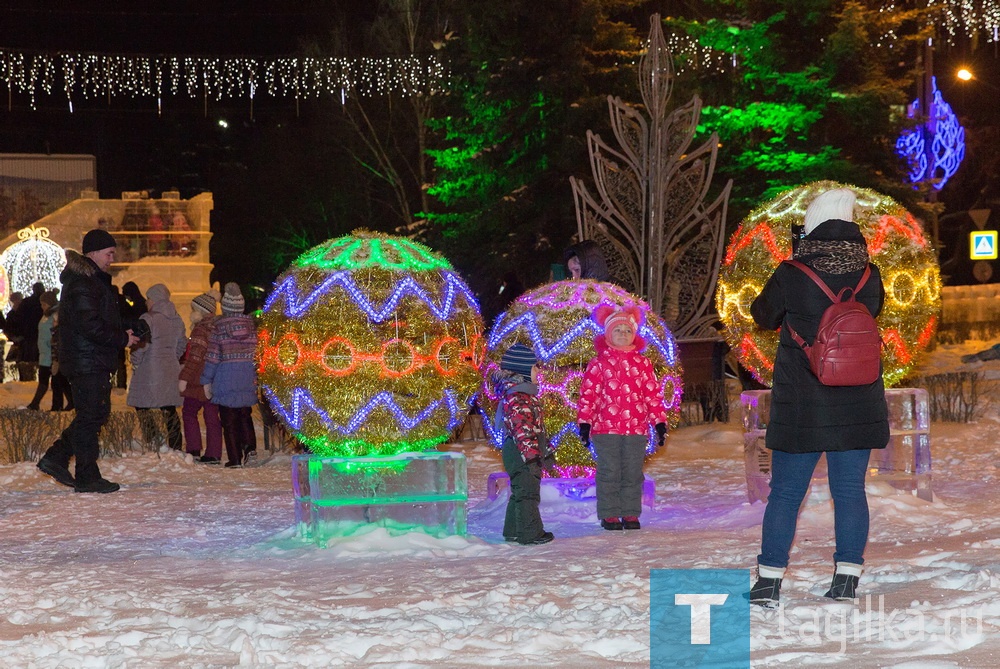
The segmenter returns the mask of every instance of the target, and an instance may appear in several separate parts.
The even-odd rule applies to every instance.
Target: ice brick
[[[771,390],[751,390],[742,392],[740,396],[744,431],[766,430],[769,419]]]
[[[321,544],[331,537],[349,535],[364,527],[375,525],[388,528],[392,531],[421,531],[437,536],[462,535],[466,533],[467,475],[466,458],[459,453],[431,452],[403,454],[384,458],[365,457],[355,458],[339,458],[310,455],[293,457],[293,489],[297,479],[300,487],[296,494],[296,514],[305,505],[309,510],[308,530],[303,530],[300,522],[300,534]],[[305,460],[308,477],[308,498],[301,489],[301,472],[303,465],[299,459]]]
[[[306,455],[292,456],[292,482],[296,528],[297,533],[304,538],[311,538],[311,502],[309,482],[309,461],[312,456]]]
[[[927,390],[919,388],[893,388],[885,391],[890,427],[890,439],[885,449],[872,449],[869,464],[868,481],[882,481],[900,489],[912,491],[921,499],[932,500],[930,434],[930,416]],[[770,390],[756,390],[740,393],[744,427],[745,467],[749,502],[765,501],[769,492],[771,457],[764,445],[769,408]],[[813,481],[827,478],[824,457],[814,472]]]
[[[894,388],[885,391],[886,399],[889,411],[890,428],[891,432],[915,431],[929,433],[930,429],[930,418],[928,392],[921,388]]]

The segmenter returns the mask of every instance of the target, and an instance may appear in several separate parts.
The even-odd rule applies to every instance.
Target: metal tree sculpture
[[[665,41],[658,13],[652,16],[647,51],[639,60],[639,86],[648,120],[638,110],[615,97],[608,97],[611,126],[622,150],[612,149],[590,130],[587,135],[591,166],[599,201],[592,197],[582,181],[571,177],[580,238],[594,240],[601,246],[613,276],[626,288],[644,297],[654,311],[662,315],[676,337],[718,336],[711,326],[717,319],[712,306],[722,250],[731,180],[712,204],[705,204],[716,163],[718,144],[716,133],[694,151],[689,151],[700,118],[701,100],[695,95],[688,104],[667,114],[674,79],[672,56]]]

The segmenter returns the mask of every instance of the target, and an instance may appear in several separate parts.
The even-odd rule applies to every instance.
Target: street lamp
[[[955,73],[955,77],[964,83],[974,82],[977,85],[984,85],[996,91],[1000,91],[1000,87],[990,81],[988,77],[984,78],[978,77],[972,70],[965,66],[961,66]]]

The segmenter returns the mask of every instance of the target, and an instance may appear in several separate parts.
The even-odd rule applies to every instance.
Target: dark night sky
[[[40,0],[35,2],[5,2],[0,10],[0,46],[7,48],[159,54],[220,55],[279,55],[293,53],[299,37],[322,31],[330,8],[342,3],[312,1],[302,2],[285,2],[246,0],[192,2],[188,0],[126,2],[59,2]]]

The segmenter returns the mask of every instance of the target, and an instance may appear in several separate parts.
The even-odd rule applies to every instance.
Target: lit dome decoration
[[[942,189],[946,182],[955,174],[964,158],[965,149],[964,130],[949,104],[945,102],[936,84],[936,78],[932,78],[932,97],[927,121],[921,125],[903,132],[897,141],[896,146],[897,153],[910,163],[909,178],[912,184],[918,184],[926,180],[934,180],[933,187],[937,190]],[[914,119],[921,113],[919,100],[915,100],[908,108],[908,117]]]
[[[482,321],[475,298],[447,261],[425,247],[402,238],[357,230],[353,235],[332,239],[303,253],[279,278],[265,304],[258,334],[259,379],[267,399],[284,424],[313,453],[327,457],[388,456],[427,449],[447,440],[465,416],[479,381],[478,367],[482,349]]]
[[[885,346],[883,350],[884,379],[887,386],[896,385],[915,367],[922,352],[927,348],[937,327],[941,284],[938,265],[930,244],[915,218],[893,199],[871,190],[822,180],[789,190],[752,211],[733,234],[722,263],[716,297],[716,307],[725,326],[724,335],[744,366],[763,384],[770,386],[779,336],[778,331],[760,331],[753,322],[749,307],[779,263],[791,256],[790,225],[802,223],[806,207],[819,193],[836,188],[849,188],[856,194],[855,218],[867,242],[869,255],[881,272],[886,293],[884,305],[878,321]]]
[[[0,263],[0,311],[4,312],[8,311],[10,291],[10,287],[6,271]]]
[[[566,280],[540,287],[521,296],[498,319],[487,338],[487,350],[483,366],[483,386],[479,396],[481,405],[487,417],[483,422],[488,437],[496,448],[503,446],[493,428],[493,420],[499,400],[489,382],[490,374],[498,368],[501,356],[512,344],[519,343],[531,347],[544,369],[538,381],[545,428],[551,444],[556,449],[557,475],[562,478],[590,477],[594,474],[595,462],[593,454],[582,444],[577,433],[577,403],[582,376],[587,364],[596,355],[593,340],[603,330],[591,320],[591,312],[600,304],[619,306],[638,305],[647,320],[638,333],[648,342],[644,354],[652,361],[656,374],[661,381],[671,426],[677,426],[682,390],[681,368],[675,340],[663,321],[650,311],[648,304],[614,284],[585,280]],[[651,425],[647,456],[658,447]]]
[[[37,282],[42,282],[46,289],[61,288],[60,275],[66,264],[64,248],[49,239],[49,230],[43,227],[38,229],[32,225],[17,232],[19,241],[7,248],[0,256],[0,263],[5,271],[3,285],[6,290],[2,299],[3,310],[8,311],[9,294],[19,292],[26,296],[31,295],[31,286]]]

